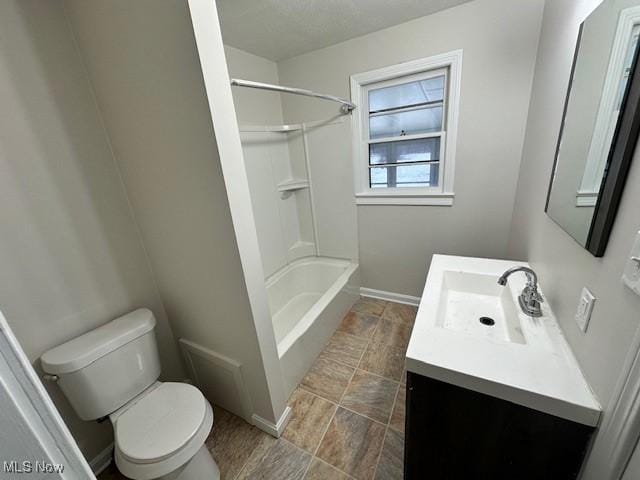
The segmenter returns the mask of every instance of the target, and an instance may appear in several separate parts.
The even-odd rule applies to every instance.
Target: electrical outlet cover
[[[584,332],[586,332],[587,328],[596,299],[594,295],[585,287],[582,290],[582,291],[577,309],[575,316],[575,319],[580,329]]]
[[[624,283],[637,294],[640,295],[640,232],[638,232],[633,246],[626,264],[622,278]]]

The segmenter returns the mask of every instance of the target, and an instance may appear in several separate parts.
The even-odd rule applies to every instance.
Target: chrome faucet
[[[518,267],[513,267],[504,272],[498,280],[498,284],[504,286],[507,284],[507,279],[512,274],[521,271],[525,273],[527,277],[527,284],[521,293],[518,298],[521,309],[526,314],[533,317],[538,317],[542,316],[541,305],[543,299],[537,289],[537,275],[532,269],[522,266],[516,266]]]

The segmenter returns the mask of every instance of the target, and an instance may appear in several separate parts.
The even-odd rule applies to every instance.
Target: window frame
[[[352,143],[356,204],[377,205],[432,205],[447,206],[452,205],[454,196],[453,185],[461,77],[462,57],[462,49],[450,52],[357,74],[351,76],[351,99],[359,107],[352,116]],[[368,90],[410,82],[414,79],[442,74],[441,70],[446,70],[445,94],[443,101],[443,129],[436,134],[441,138],[439,170],[439,181],[437,187],[418,187],[372,188],[369,183],[369,144],[379,142],[380,139],[369,140],[369,115]],[[395,140],[409,140],[413,138],[427,138],[430,134],[398,136]],[[384,141],[393,141],[390,136]]]

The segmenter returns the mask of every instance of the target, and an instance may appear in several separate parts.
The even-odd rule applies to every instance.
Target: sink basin
[[[521,343],[526,343],[518,315],[518,305],[514,303],[509,290],[497,284],[499,276],[455,271],[443,271],[443,283],[436,315],[436,325],[478,337],[484,337],[498,341]]]
[[[422,375],[492,396],[589,426],[597,425],[602,409],[587,383],[547,301],[542,304],[542,316],[534,318],[523,313],[518,302],[518,296],[527,283],[523,273],[511,275],[506,286],[500,286],[497,282],[502,273],[513,266],[529,266],[525,263],[493,259],[434,255],[431,264],[406,355],[407,370]],[[544,284],[539,290],[544,299]]]

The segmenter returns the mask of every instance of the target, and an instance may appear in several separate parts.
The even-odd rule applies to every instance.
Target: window
[[[436,187],[440,184],[439,177],[439,164],[443,144],[443,118],[445,110],[445,95],[446,71],[438,70],[434,72],[429,72],[411,80],[404,78],[383,83],[387,86],[376,83],[365,87],[368,101],[368,152],[369,188],[397,188]]]
[[[353,144],[357,204],[416,204],[451,205],[453,197],[453,172],[455,149],[455,132],[458,104],[460,78],[461,51],[351,76],[352,99],[359,106],[354,115]]]

